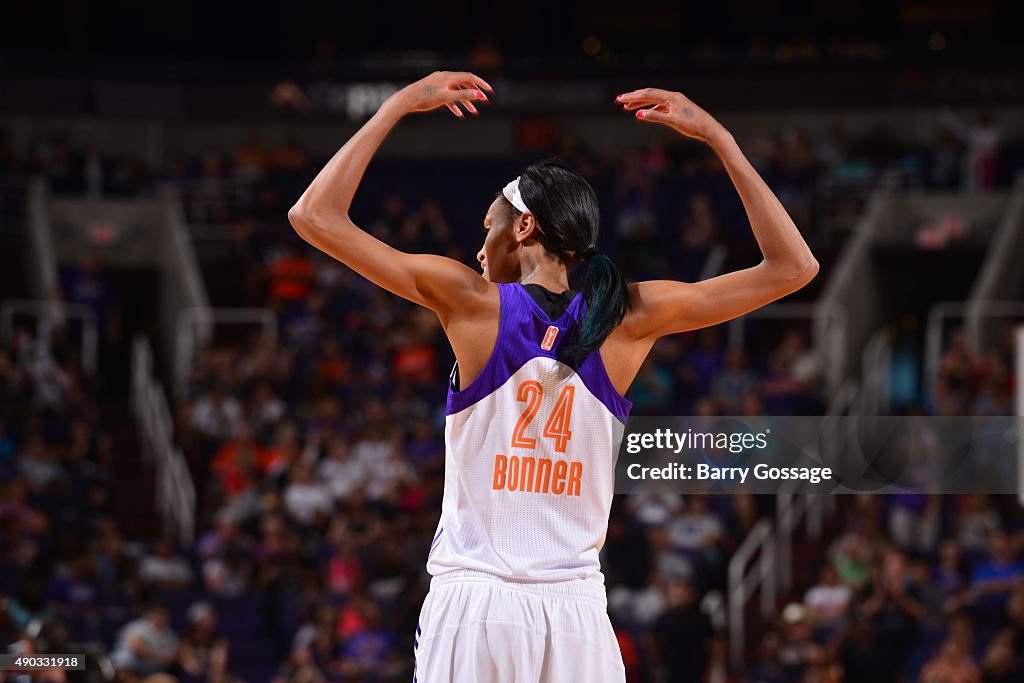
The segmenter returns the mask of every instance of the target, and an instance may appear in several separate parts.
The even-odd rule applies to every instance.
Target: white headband
[[[501,192],[507,200],[521,213],[531,212],[523,200],[519,190],[519,183],[520,177],[518,177],[506,185]]]

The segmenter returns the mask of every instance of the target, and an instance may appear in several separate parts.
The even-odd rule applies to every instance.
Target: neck
[[[535,255],[527,251],[523,256],[519,281],[522,284],[537,284],[553,292],[559,293],[569,290],[567,267],[550,254]]]

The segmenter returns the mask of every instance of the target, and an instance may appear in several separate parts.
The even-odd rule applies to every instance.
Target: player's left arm
[[[631,308],[623,323],[624,331],[635,339],[650,339],[713,325],[733,319],[796,291],[808,283],[818,273],[818,264],[796,226],[781,203],[747,159],[727,129],[681,93],[652,89],[644,89],[621,95],[617,99],[627,111],[636,110],[638,119],[666,125],[682,135],[700,140],[709,145],[722,162],[740,197],[763,258],[758,265],[695,283],[661,280],[630,284]]]

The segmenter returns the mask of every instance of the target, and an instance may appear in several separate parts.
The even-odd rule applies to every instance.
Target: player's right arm
[[[387,99],[376,114],[341,148],[320,172],[288,213],[289,221],[299,235],[309,243],[390,292],[437,312],[444,322],[456,308],[464,309],[484,300],[489,285],[478,272],[454,260],[434,255],[410,254],[397,250],[362,230],[350,219],[349,212],[353,198],[370,160],[392,128],[408,113],[431,111],[445,106],[459,118],[465,118],[458,104],[473,114],[478,113],[471,101],[487,102],[484,90],[494,92],[487,82],[471,73],[457,72],[436,72],[404,88]]]

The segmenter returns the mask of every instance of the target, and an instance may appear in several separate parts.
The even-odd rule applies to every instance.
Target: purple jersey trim
[[[483,370],[467,387],[459,391],[453,391],[449,382],[446,415],[458,413],[481,400],[505,384],[511,376],[533,358],[544,357],[555,359],[570,365],[571,333],[586,315],[587,305],[582,293],[577,295],[561,316],[552,321],[520,283],[499,284],[500,312],[499,328],[494,348]],[[608,376],[599,352],[589,355],[575,371],[587,389],[616,417],[624,421],[633,405],[615,390]],[[550,351],[540,347],[549,326],[555,326],[560,330]]]

